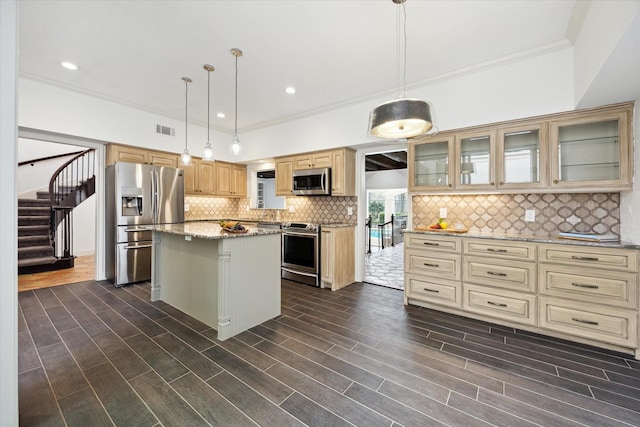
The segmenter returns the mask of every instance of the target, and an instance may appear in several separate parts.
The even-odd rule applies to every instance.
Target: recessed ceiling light
[[[65,61],[60,64],[63,66],[63,67],[69,70],[75,71],[79,70],[79,67],[73,63],[66,61]]]
[[[217,117],[220,118],[224,118],[226,117],[225,113],[221,112],[219,112],[218,114],[217,112]]]
[[[296,93],[296,89],[293,87],[287,87],[285,90],[286,93],[289,94],[294,94]]]

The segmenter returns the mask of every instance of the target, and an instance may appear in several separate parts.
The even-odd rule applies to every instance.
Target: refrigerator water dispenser
[[[122,196],[122,216],[141,216],[142,214],[143,200],[142,196]]]

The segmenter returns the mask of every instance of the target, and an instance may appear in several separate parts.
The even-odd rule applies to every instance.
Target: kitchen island
[[[151,299],[164,301],[216,330],[220,340],[224,340],[279,315],[281,306],[280,273],[280,230],[247,227],[247,233],[232,233],[224,230],[217,222],[204,222],[149,226],[153,234]]]

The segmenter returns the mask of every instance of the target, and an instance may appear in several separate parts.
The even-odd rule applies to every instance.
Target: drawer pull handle
[[[423,245],[434,246],[439,246],[439,243],[425,242],[423,242]]]
[[[590,289],[599,289],[599,286],[597,285],[584,284],[572,282],[571,285],[575,287],[585,288]]]
[[[439,293],[439,290],[436,290],[427,288],[423,288],[424,290],[425,291],[435,293]]]
[[[507,307],[507,304],[502,303],[498,303],[491,301],[487,301],[488,304],[493,306],[500,307]]]
[[[488,276],[489,275],[502,277],[506,277],[507,275],[506,273],[496,272],[491,271],[487,271]]]
[[[505,253],[508,251],[505,249],[501,249],[487,248],[487,251],[492,252],[501,253]]]
[[[596,326],[600,324],[597,322],[583,319],[572,317],[572,319],[573,321],[585,324],[591,325],[595,325]]]
[[[571,257],[572,259],[582,261],[592,261],[596,262],[600,260],[596,257],[591,257],[575,256],[575,255]]]
[[[423,265],[427,267],[432,267],[437,268],[440,266],[437,264],[423,263]]]

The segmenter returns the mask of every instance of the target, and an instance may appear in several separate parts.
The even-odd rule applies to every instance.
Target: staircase
[[[49,185],[49,192],[37,192],[37,199],[18,199],[18,274],[34,273],[73,267],[75,257],[72,252],[72,210],[89,197],[95,193],[95,176],[94,172],[95,150],[86,150],[61,166],[51,178]]]

